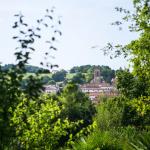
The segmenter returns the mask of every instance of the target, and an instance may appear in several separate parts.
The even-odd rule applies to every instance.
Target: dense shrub
[[[83,123],[82,122],[81,120],[74,122],[69,121],[67,118],[63,118],[63,119],[60,117],[62,112],[64,111],[64,106],[59,106],[57,101],[56,101],[45,95],[44,95],[35,101],[28,99],[23,96],[22,95],[22,100],[13,113],[12,121],[11,125],[15,127],[16,131],[16,138],[14,138],[13,142],[13,146],[15,149],[15,146],[20,148],[23,149],[33,149],[37,148],[44,149],[57,149],[61,146],[66,145],[67,141],[63,141],[63,137],[68,137],[68,141],[69,141],[69,130],[74,130]],[[61,139],[62,141],[59,140]]]

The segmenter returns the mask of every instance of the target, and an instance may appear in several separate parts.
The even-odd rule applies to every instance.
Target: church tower
[[[96,68],[94,70],[94,77],[92,81],[92,83],[101,83],[101,78],[100,69]]]

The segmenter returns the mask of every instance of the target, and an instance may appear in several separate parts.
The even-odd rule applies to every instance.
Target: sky
[[[35,19],[44,14],[46,9],[50,9],[55,5],[55,16],[57,17],[61,16],[62,25],[58,27],[62,31],[62,35],[57,42],[58,51],[51,53],[56,58],[49,61],[60,66],[60,68],[69,69],[74,66],[87,65],[87,64],[96,65],[107,65],[114,69],[117,69],[121,67],[127,67],[128,65],[127,61],[122,58],[119,58],[111,60],[108,56],[104,56],[102,51],[99,50],[104,47],[105,47],[108,42],[113,43],[125,44],[129,42],[134,39],[136,39],[137,35],[132,33],[128,32],[126,24],[121,32],[117,27],[111,26],[111,23],[117,20],[121,17],[119,13],[116,12],[114,8],[117,6],[126,8],[132,10],[132,5],[131,0],[37,0],[0,0],[0,42],[1,40],[0,49],[0,61],[4,64],[15,63],[15,58],[13,54],[15,52],[16,44],[17,44],[12,38],[16,32],[11,28],[15,20],[14,14],[21,12],[25,17],[28,23],[32,24]],[[30,64],[38,66],[42,58],[43,60],[42,49],[46,48],[45,44],[44,42],[40,44],[36,43],[37,51],[32,55],[32,59],[30,62]],[[42,33],[47,37],[49,37],[48,32]],[[90,48],[96,45],[99,47],[94,49]]]

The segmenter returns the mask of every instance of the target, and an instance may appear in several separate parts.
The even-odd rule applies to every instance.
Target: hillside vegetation
[[[108,66],[100,66],[90,65],[76,66],[71,68],[69,72],[65,70],[60,70],[54,73],[51,73],[48,69],[44,69],[36,66],[27,65],[25,66],[26,72],[24,76],[24,80],[25,80],[30,76],[35,76],[37,72],[38,74],[39,72],[39,78],[42,78],[44,84],[49,84],[53,83],[53,84],[57,82],[68,82],[70,81],[76,83],[82,84],[90,82],[93,78],[93,73],[95,68],[96,68],[100,69],[101,73],[102,79],[103,80],[108,83],[111,83],[112,78],[115,78],[115,73],[119,71],[119,70],[116,71],[112,69]],[[11,69],[12,67],[16,67],[12,64],[7,64],[9,65],[2,66],[2,70],[6,71],[7,70]]]

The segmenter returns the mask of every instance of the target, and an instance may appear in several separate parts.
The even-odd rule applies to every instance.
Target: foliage
[[[2,71],[1,66],[0,67],[0,102],[0,149],[3,149],[6,144],[9,143],[11,137],[13,136],[14,132],[13,128],[10,127],[10,122],[11,114],[8,110],[11,106],[13,111],[14,110],[17,105],[19,101],[20,93],[21,95],[21,90],[19,89],[20,83],[20,81],[21,75],[18,75],[18,70],[14,71],[15,70],[9,71]]]
[[[74,67],[70,69],[70,73],[79,73],[79,72],[83,73],[87,73],[87,72],[91,67],[91,65],[86,65],[82,66],[74,66]]]
[[[29,65],[25,65],[25,69],[27,73],[49,73],[51,72],[47,69],[42,68],[40,67]],[[2,66],[2,70],[4,71],[8,70],[7,71],[15,67],[18,67],[16,65],[12,64],[4,64],[6,65]]]
[[[141,149],[142,150],[146,150],[150,149],[150,132],[145,132],[141,134],[136,136],[135,138],[128,142],[127,149],[130,150],[137,150]]]
[[[27,79],[30,75],[35,76],[36,76],[37,73],[40,79],[42,77],[43,82],[41,83],[47,84],[51,84],[51,81],[53,84],[53,80],[55,82],[61,82],[59,81],[68,82],[72,81],[70,82],[81,84],[85,83],[89,83],[93,78],[93,76],[94,66],[90,65],[81,66],[77,67],[73,67],[70,71],[70,73],[66,73],[68,72],[64,70],[61,70],[55,73],[53,73],[53,78],[51,77],[52,75],[48,69],[45,69],[43,68],[30,65],[25,65],[25,71],[24,78],[22,82],[22,87],[24,88],[27,83],[26,81]],[[111,83],[112,78],[116,77],[115,76],[115,71],[110,68],[107,66],[95,66],[97,67],[101,70],[101,74],[106,82]],[[16,65],[10,64],[2,66],[2,70],[8,71],[8,70],[16,67]],[[78,68],[79,71],[76,71],[76,73],[72,73],[74,69],[74,68]],[[50,78],[48,81],[48,77]],[[80,68],[82,69],[79,69]]]
[[[139,38],[135,40],[133,40],[129,43],[123,46],[124,45],[119,45],[113,46],[113,45],[109,43],[105,49],[104,47],[104,51],[107,55],[108,54],[114,53],[114,57],[124,54],[124,56],[129,58],[130,66],[132,66],[132,72],[126,71],[122,71],[117,74],[117,86],[121,94],[126,97],[127,102],[126,103],[124,110],[123,118],[123,123],[126,125],[133,124],[131,125],[142,126],[147,124],[149,125],[147,117],[149,113],[150,112],[146,111],[143,117],[140,116],[138,110],[140,108],[134,108],[139,104],[140,104],[142,108],[150,104],[146,104],[149,98],[150,92],[150,39],[150,9],[149,0],[133,0],[134,11],[132,14],[131,12],[126,10],[127,9],[119,8],[117,6],[116,10],[120,12],[125,14],[122,21],[126,21],[132,24],[130,25],[129,26],[129,30],[133,32],[137,32],[139,34]],[[122,23],[121,21],[120,23],[116,23],[117,25],[121,25]],[[144,112],[142,111],[142,109],[140,113]]]
[[[63,141],[62,137],[69,136],[69,130],[74,130],[83,122],[81,121],[72,122],[67,119],[68,118],[63,118],[63,119],[60,117],[62,112],[64,111],[64,106],[59,106],[57,101],[56,101],[45,95],[44,95],[35,101],[28,99],[23,96],[21,98],[22,100],[13,113],[12,121],[12,125],[15,126],[16,130],[16,138],[13,142],[14,145],[18,146],[22,149],[33,149],[38,148],[43,149],[54,149],[58,148],[64,144]]]
[[[37,73],[35,78],[33,75],[28,77],[24,90],[21,86],[24,76],[26,73],[26,67],[29,61],[29,59],[31,59],[30,55],[35,51],[34,44],[35,43],[37,39],[41,39],[41,32],[42,28],[47,27],[49,26],[45,24],[45,18],[46,20],[49,15],[49,10],[46,10],[46,14],[44,18],[37,20],[37,26],[31,26],[24,21],[24,17],[21,13],[13,15],[16,19],[13,26],[12,27],[13,29],[17,29],[18,33],[12,38],[17,41],[18,45],[15,50],[16,61],[16,65],[14,66],[15,65],[6,66],[5,70],[0,64],[0,94],[1,92],[0,99],[0,149],[5,149],[10,143],[10,142],[15,135],[15,128],[12,126],[10,126],[10,120],[12,116],[12,112],[14,112],[17,106],[20,102],[20,97],[22,93],[22,92],[30,99],[35,99],[40,95],[42,86],[41,80],[39,78]],[[51,43],[52,44],[54,40],[55,42],[55,37],[52,36]],[[55,28],[54,29],[54,33],[56,33]],[[48,56],[48,53],[44,54]],[[9,110],[11,107],[11,113]],[[60,25],[60,21],[59,19],[59,23]],[[51,46],[51,48],[55,48]]]
[[[64,81],[66,76],[66,73],[68,73],[64,70],[60,70],[62,71],[58,71],[52,75],[52,79],[56,82]]]
[[[72,83],[78,84],[82,84],[86,82],[85,80],[85,76],[81,73],[78,73],[74,76],[73,77],[71,80]]]
[[[108,99],[107,97],[107,100],[103,102],[101,102],[97,108],[97,116],[96,114],[97,127],[102,131],[106,131],[112,128],[117,128],[121,126],[122,115],[124,106],[124,102],[122,97],[115,97],[117,98]]]
[[[118,98],[111,99],[107,99],[107,101],[103,101],[97,108],[97,113],[95,118],[97,126],[93,133],[92,133],[86,137],[84,137],[75,144],[74,147],[75,150],[81,150],[79,149],[88,150],[99,149],[114,150],[118,149],[121,150],[126,149],[127,146],[130,139],[134,139],[134,136],[136,136],[136,132],[135,128],[131,127],[122,127],[121,121],[122,117],[122,113],[124,105],[120,96],[120,98],[116,97]]]
[[[143,95],[147,95],[146,92],[146,87],[145,82],[142,82],[139,78],[134,76],[133,74],[128,71],[130,70],[120,70],[122,71],[118,71],[117,74],[117,89],[119,90],[120,94],[121,94],[130,99],[139,97],[139,96]]]
[[[93,76],[94,69],[96,68],[100,69],[101,73],[101,74],[103,77],[104,81],[108,82],[106,83],[111,83],[112,78],[116,77],[115,76],[115,71],[113,70],[108,66],[101,66],[97,65],[99,66],[91,65],[84,65],[82,66],[76,66],[72,68],[71,67],[70,73],[84,74],[86,79],[86,82],[90,82],[92,80]]]
[[[75,144],[74,149],[75,150],[102,150],[122,150],[121,145],[113,135],[109,132],[102,132],[98,130],[95,131],[95,132],[91,134],[88,138],[82,138],[80,142]]]
[[[132,74],[128,72],[121,73],[123,74],[118,75],[118,87],[123,95],[130,99],[130,102],[125,106],[123,124],[127,125],[131,124],[137,126],[142,126],[150,125],[149,118],[149,111],[143,110],[148,108],[149,107],[149,103],[150,87],[150,73],[149,75],[150,70],[149,66],[150,62],[150,54],[149,47],[150,45],[148,41],[149,41],[149,37],[150,33],[148,31],[143,33],[142,32],[140,39],[133,41],[128,45],[126,46],[129,50],[128,51],[132,57],[131,56],[131,61],[133,65],[133,70]],[[144,115],[142,117],[140,113]]]
[[[129,100],[126,102],[125,109],[124,109],[122,121],[123,125],[133,125],[139,128],[145,128],[145,127],[150,125],[150,120],[149,115],[150,117],[150,97],[145,97],[141,96],[143,97],[135,98],[133,100]]]
[[[45,75],[45,76],[42,77],[42,82],[43,84],[47,84],[51,81],[53,84],[52,79],[53,78],[49,78],[51,77]]]
[[[106,101],[104,101],[98,106],[97,111],[98,112],[95,118],[96,120],[96,129],[91,134],[86,137],[84,136],[79,140],[75,143],[74,148],[75,150],[82,149],[86,150],[101,149],[122,149],[129,150],[142,148],[140,149],[149,149],[150,144],[149,143],[149,128],[142,130],[138,128],[131,126],[126,126],[122,125],[123,113],[124,106],[126,102],[126,101],[125,97],[118,97],[113,99],[109,99]]]
[[[136,98],[129,102],[129,106],[130,104],[134,110],[135,108],[137,112],[141,117],[143,116],[149,112],[150,112],[150,96],[148,97],[141,97],[137,99]]]
[[[127,149],[149,149],[149,129],[150,121],[149,123],[150,109],[149,99],[150,91],[150,41],[150,5],[149,0],[133,0],[134,12],[133,14],[129,11],[125,9],[116,7],[116,9],[118,12],[127,14],[123,17],[123,21],[128,21],[132,23],[129,26],[129,30],[133,32],[139,32],[139,38],[130,42],[129,44],[123,46],[119,44],[115,46],[109,43],[103,50],[105,54],[109,54],[111,58],[116,57],[122,54],[126,57],[128,57],[133,70],[131,73],[127,70],[118,72],[117,77],[117,86],[121,95],[120,99],[119,96],[116,100],[108,100],[108,102],[101,103],[98,109],[97,120],[97,125],[98,129],[92,134],[88,137],[82,140],[74,149]],[[120,25],[123,23],[118,21],[114,24]],[[132,125],[131,127],[128,125]],[[108,135],[109,136],[103,136]]]
[[[150,142],[149,144],[150,138],[150,132],[148,131],[138,131],[133,127],[128,126],[128,127],[123,128],[123,127],[116,129],[113,128],[106,131],[102,131],[98,129],[94,130],[94,132],[89,135],[89,136],[81,138],[78,142],[76,142],[74,146],[74,150],[81,150],[79,149],[88,150],[98,149],[115,150],[117,149],[122,150],[140,150],[138,149],[144,150],[148,150],[150,146]]]
[[[128,46],[127,44],[127,49],[129,49],[131,57],[131,61],[133,65],[133,74],[139,78],[139,80],[143,82],[145,86],[145,92],[148,92],[145,94],[149,95],[150,91],[150,41],[150,28],[149,31],[147,31],[141,34],[141,36],[138,40],[132,41]]]
[[[64,115],[68,117],[69,120],[74,121],[79,120],[83,120],[85,125],[85,126],[92,123],[92,118],[95,113],[95,109],[94,106],[91,101],[85,94],[80,91],[79,87],[75,84],[69,83],[64,87],[63,91],[60,96],[60,100],[64,106],[65,107],[64,114]]]

